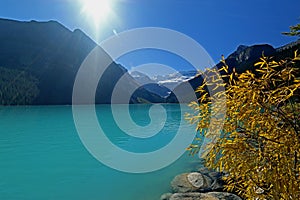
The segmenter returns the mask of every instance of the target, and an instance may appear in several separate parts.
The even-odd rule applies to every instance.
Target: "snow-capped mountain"
[[[187,81],[194,77],[197,73],[197,71],[196,70],[193,70],[189,71],[181,71],[170,74],[164,75],[159,75],[152,77],[152,81],[153,80],[160,85],[162,85],[169,88],[171,90],[172,90],[178,85],[183,82]]]
[[[147,88],[148,86],[149,91],[158,93],[161,95],[159,96],[164,96],[168,94],[177,86],[181,83],[189,80],[194,77],[197,73],[197,71],[195,70],[191,70],[189,71],[181,71],[169,74],[163,75],[158,75],[151,77],[150,77],[143,73],[138,71],[131,71],[130,74],[137,82]]]
[[[153,80],[148,76],[145,74],[138,71],[131,71],[130,74],[139,84],[149,91],[162,97],[166,97],[170,95],[171,91],[171,90],[164,86],[159,84]]]
[[[140,84],[142,85],[152,83],[158,83],[150,78],[150,77],[143,73],[138,71],[131,71],[129,72],[132,77]]]
[[[179,81],[184,80],[190,79],[191,78],[195,76],[197,72],[197,71],[192,70],[194,71],[180,71],[165,75],[157,75],[153,77],[152,76],[152,80],[156,81],[156,82],[169,80],[176,79]]]

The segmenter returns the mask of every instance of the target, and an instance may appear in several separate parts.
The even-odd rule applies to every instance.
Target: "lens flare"
[[[107,22],[108,18],[112,12],[112,8],[113,2],[112,0],[80,0],[80,2],[82,6],[82,13],[84,13],[93,23],[96,27],[97,28],[102,24],[106,22]]]

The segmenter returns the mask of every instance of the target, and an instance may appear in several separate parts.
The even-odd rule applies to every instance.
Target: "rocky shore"
[[[195,172],[185,173],[176,176],[171,182],[171,186],[173,193],[166,193],[161,196],[160,200],[241,200],[243,199],[234,194],[230,193],[224,191],[224,184],[226,184],[222,181],[222,177],[226,175],[223,173],[212,171],[206,168],[201,168]]]

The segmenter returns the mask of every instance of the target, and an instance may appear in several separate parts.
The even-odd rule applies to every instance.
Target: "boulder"
[[[205,196],[204,199],[209,199],[224,200],[242,200],[242,198],[234,194],[226,192],[209,192],[211,193],[202,194]]]
[[[223,182],[215,180],[211,185],[211,187],[210,187],[212,191],[223,191],[224,187],[224,186]]]
[[[195,172],[181,174],[177,176],[172,180],[171,184],[174,194],[167,193],[160,198],[163,200],[221,200],[241,200],[241,198],[236,195],[231,193],[223,192],[225,182],[221,179],[227,174],[220,172],[216,172],[204,167]]]
[[[169,200],[242,200],[240,197],[234,194],[225,192],[215,192],[201,193],[196,192],[192,193],[176,193],[171,196]]]
[[[207,187],[203,189],[206,189],[211,188],[212,184],[214,180],[209,177],[210,176],[204,175],[203,174],[204,181],[205,179],[206,186]]]
[[[208,188],[207,187],[205,191],[221,191],[223,190],[224,182],[222,179],[222,178],[224,175],[224,173],[214,171],[209,169],[205,167],[203,167],[197,170],[199,171],[197,172],[201,173],[206,181]]]
[[[166,193],[162,195],[161,194],[160,200],[169,200],[172,195],[172,193]]]
[[[184,173],[184,174],[177,175],[172,181],[171,184],[172,190],[175,192],[185,193],[186,192],[192,192],[197,191],[198,188],[194,187],[188,180],[187,175],[188,177],[188,173]]]
[[[189,173],[187,176],[187,179],[191,185],[192,185],[196,188],[201,188],[204,184],[204,180],[205,182],[203,175],[201,173],[195,172],[191,172],[193,173]]]
[[[169,200],[198,200],[202,198],[203,194],[204,193],[176,193],[172,195]]]
[[[191,173],[187,173],[181,174],[177,176],[172,180],[171,185],[172,188],[174,192],[178,192],[182,193],[189,192],[204,191],[209,190],[209,188],[212,182],[210,178],[198,172],[193,172]]]
[[[223,173],[217,172],[211,172],[207,174],[212,180],[211,189],[214,191],[218,191],[223,190],[224,182],[222,179],[223,175]]]

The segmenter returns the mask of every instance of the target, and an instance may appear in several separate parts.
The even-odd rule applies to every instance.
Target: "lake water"
[[[197,158],[189,156],[185,154],[168,167],[150,173],[125,173],[106,166],[93,157],[84,146],[81,141],[74,124],[71,106],[21,106],[17,107],[0,107],[0,200],[33,200],[37,199],[50,200],[54,199],[59,200],[139,200],[158,200],[161,194],[170,191],[170,182],[175,175],[196,169],[199,165]],[[109,105],[100,105],[96,107],[99,121],[111,141],[121,148],[133,152],[143,152],[154,151],[161,148],[174,138],[181,120],[188,107],[183,105],[180,110],[179,105],[163,105],[166,110],[167,120],[157,138],[137,139],[125,134],[115,123],[111,113]],[[150,123],[149,112],[150,105],[130,105],[130,113],[132,118],[137,124],[144,126]],[[189,133],[192,127],[185,123],[182,129]],[[120,112],[125,112],[127,105],[119,105]],[[162,114],[153,112],[159,118]],[[113,160],[118,158],[108,155]]]

